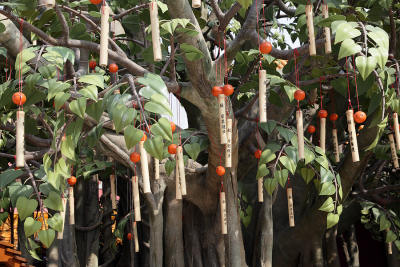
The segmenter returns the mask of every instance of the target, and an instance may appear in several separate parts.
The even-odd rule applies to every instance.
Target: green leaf
[[[380,66],[383,70],[385,66],[388,59],[388,50],[383,47],[380,47],[376,48],[371,48],[368,50],[371,55],[376,59],[379,66]]]
[[[198,60],[204,57],[204,55],[200,50],[195,47],[191,45],[186,43],[182,43],[180,46],[180,49],[185,52],[185,56],[187,60],[192,61]]]
[[[305,164],[306,165],[312,162],[315,158],[315,156],[313,152],[306,147],[304,148]]]
[[[71,170],[69,164],[68,166],[63,158],[60,158],[55,166],[54,170],[56,174],[62,176],[60,177],[66,178],[70,177],[71,174],[70,171]]]
[[[317,22],[316,25],[323,27],[330,27],[332,23],[332,22],[336,21],[345,20],[346,18],[345,16],[341,15],[333,14],[335,15],[329,15],[329,17],[325,19],[323,19]]]
[[[358,56],[356,59],[356,64],[358,71],[359,69],[360,74],[364,81],[368,77],[375,68],[377,64],[377,58],[372,56],[368,57],[364,56]]]
[[[385,49],[386,50],[388,50],[389,46],[389,37],[386,31],[382,29],[379,27],[371,27],[367,29],[371,30],[368,32],[368,37],[372,39],[377,45]]]
[[[154,74],[150,73],[146,73],[144,76],[139,78],[138,81],[140,84],[145,85],[139,92],[140,95],[150,100],[153,94],[160,94],[164,96],[166,98],[168,98],[169,94],[168,90],[165,83],[159,75]]]
[[[237,0],[238,4],[239,2],[243,9],[244,8],[245,10],[251,5],[252,1],[252,0]]]
[[[378,231],[382,231],[390,228],[391,224],[389,220],[388,220],[384,214],[383,213],[380,217],[379,224],[380,226],[380,230]]]
[[[104,110],[103,100],[99,100],[98,102],[90,104],[91,105],[87,106],[86,113],[93,118],[98,122],[99,122],[101,117]]]
[[[288,170],[284,169],[283,170],[277,171],[274,173],[274,179],[276,179],[282,187],[283,188],[285,187],[287,179],[288,179],[289,174]]]
[[[71,101],[71,102],[69,105],[69,107],[73,113],[74,113],[83,119],[84,119],[84,115],[86,110],[86,99],[82,97],[76,100]]]
[[[56,213],[50,218],[49,218],[47,222],[48,222],[49,226],[58,232],[61,232],[63,228],[63,223],[64,223],[62,218],[60,214],[61,213]]]
[[[286,85],[285,84],[284,89],[289,99],[289,102],[292,102],[294,99],[294,94],[295,92],[298,88],[294,86],[290,86]]]
[[[160,9],[162,13],[164,13],[168,10],[168,6],[160,1],[157,1],[157,4]]]
[[[286,127],[277,126],[276,128],[281,136],[284,138],[287,143],[289,143],[293,136],[294,136],[294,132],[289,129],[285,128]]]
[[[8,189],[10,197],[11,202],[14,207],[16,206],[17,199],[20,197],[22,197],[29,198],[33,192],[33,190],[32,186],[28,185],[23,185],[19,182],[15,182],[8,186]]]
[[[32,235],[38,231],[39,231],[42,225],[42,223],[33,219],[32,217],[27,217],[24,223],[24,229],[26,237],[28,237]]]
[[[60,92],[56,94],[54,98],[54,103],[56,111],[58,111],[67,101],[71,96],[71,94],[62,92]]]
[[[62,211],[63,207],[61,198],[59,194],[53,191],[51,191],[46,199],[44,200],[44,204],[47,208],[58,211]]]
[[[326,200],[319,209],[319,210],[327,212],[331,212],[334,211],[334,205],[332,197],[328,197]]]
[[[200,144],[196,143],[193,143],[189,144],[185,144],[184,147],[185,151],[187,152],[191,159],[196,160],[201,150]]]
[[[173,171],[174,171],[176,166],[175,167],[176,161],[174,160],[168,160],[165,164],[165,169],[168,176],[170,176]]]
[[[315,174],[313,170],[308,168],[301,168],[300,172],[302,177],[303,177],[304,180],[307,184],[314,178]]]
[[[388,232],[387,230],[386,237],[386,243],[392,242],[396,240],[397,238],[396,234],[393,231],[389,230]]]
[[[335,178],[333,174],[332,174],[330,170],[326,170],[325,168],[320,168],[321,182],[322,183],[330,182],[331,181]]]
[[[171,142],[172,142],[172,138],[173,136],[172,132],[171,125],[168,119],[164,118],[160,118],[159,121],[151,126],[151,133],[155,135],[161,136],[162,138]]]
[[[268,149],[268,148],[264,150],[261,155],[259,162],[259,164],[265,164],[269,162],[270,162],[276,158],[276,156],[274,152],[270,149]]]
[[[345,22],[343,24],[342,22],[338,28],[337,27],[335,38],[335,44],[345,40],[350,40],[361,35],[361,32],[350,24],[351,23]]]
[[[265,131],[269,136],[275,128],[277,123],[277,122],[273,120],[269,120],[265,123],[259,123],[259,127]]]
[[[72,49],[64,47],[58,46],[48,46],[47,45],[46,50],[48,53],[45,54],[49,54],[57,55],[63,59],[63,63],[65,63],[68,59],[74,66],[75,62],[75,53]]]
[[[347,39],[342,42],[339,52],[338,60],[358,53],[362,50],[360,45],[356,44],[353,39]]]
[[[321,166],[327,170],[329,170],[329,164],[326,158],[327,157],[321,156],[320,156],[315,159],[318,163]]]
[[[162,115],[173,116],[172,112],[170,109],[169,104],[165,97],[159,94],[153,94],[151,97],[151,101],[146,103],[144,109],[147,111]]]
[[[258,166],[258,169],[256,177],[257,179],[260,178],[264,177],[269,174],[269,170],[265,164],[262,164]]]
[[[38,237],[41,242],[45,247],[45,248],[49,248],[54,240],[55,236],[55,231],[52,229],[48,229],[46,230],[42,230],[38,233]]]
[[[267,192],[271,195],[272,195],[272,194],[276,188],[278,184],[277,180],[273,178],[267,178],[264,183],[264,186]]]
[[[327,229],[331,228],[332,227],[337,224],[339,220],[339,216],[338,214],[330,213],[327,216]]]
[[[73,140],[72,141],[72,136],[66,136],[65,140],[61,142],[61,154],[72,160],[75,160],[75,144]]]
[[[136,128],[132,125],[130,125],[125,128],[124,133],[125,142],[128,149],[130,149],[134,147],[140,141],[144,134],[144,132]]]
[[[20,197],[19,197],[16,203],[16,205],[18,212],[20,220],[22,221],[33,213],[36,209],[38,205],[38,203],[37,201],[33,199],[29,199],[23,196],[22,196]]]
[[[136,110],[132,108],[128,108],[124,105],[123,104],[119,104],[113,108],[112,111],[112,119],[114,123],[115,129],[117,133],[121,132],[126,127],[133,122],[136,116],[137,116],[137,112]]]
[[[98,90],[96,86],[94,85],[90,85],[80,90],[79,93],[84,96],[95,101],[97,101]]]
[[[336,189],[334,185],[330,182],[325,182],[327,183],[322,183],[321,189],[319,195],[333,195],[336,191]]]
[[[284,166],[294,175],[296,170],[296,164],[293,160],[286,156],[281,156],[279,159],[279,160],[283,165]]]
[[[164,144],[161,137],[159,136],[156,137],[147,139],[144,143],[144,147],[147,152],[152,156],[162,161],[164,153],[163,152]]]
[[[0,200],[0,208],[5,210],[8,209],[10,202],[10,198],[4,197],[1,199]]]
[[[7,212],[1,212],[0,215],[0,226],[2,226],[4,222],[8,219],[9,215],[9,213]]]
[[[104,77],[103,75],[95,74],[88,74],[90,75],[85,75],[79,78],[79,82],[88,84],[97,86],[101,88],[102,89],[104,89],[105,86],[104,81]]]
[[[5,56],[3,57],[7,57],[7,49],[3,47],[0,47],[0,55]],[[3,24],[2,24],[3,26],[5,25]],[[4,28],[5,30],[5,27]]]
[[[24,172],[21,170],[8,169],[8,170],[3,171],[0,175],[0,187],[3,188],[14,181],[15,181],[15,179],[22,175]]]
[[[40,84],[43,88],[44,87],[48,89],[47,101],[51,99],[58,94],[58,93],[63,92],[70,88],[70,84],[68,83],[57,81],[55,80],[57,79],[50,79],[52,80],[48,80]]]

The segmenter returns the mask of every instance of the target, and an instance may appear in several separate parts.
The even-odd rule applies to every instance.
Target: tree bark
[[[260,263],[261,267],[272,267],[273,240],[273,215],[272,211],[273,197],[268,194],[264,194],[264,201],[262,206],[262,210],[260,214],[261,224],[260,250],[261,252],[260,259]]]
[[[337,247],[336,236],[337,238],[337,226],[336,226],[329,230],[325,233],[326,249],[327,266],[330,267],[340,267],[340,262]]]

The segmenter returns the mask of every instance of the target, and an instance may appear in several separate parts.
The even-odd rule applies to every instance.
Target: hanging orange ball
[[[307,129],[308,132],[312,134],[315,133],[316,129],[316,127],[312,125],[309,125]]]
[[[77,180],[75,176],[71,176],[71,177],[67,179],[67,181],[70,186],[74,186],[76,184]]]
[[[26,102],[26,98],[25,94],[24,94],[21,92],[17,92],[13,94],[12,99],[13,103],[17,105],[21,106]]]
[[[218,97],[218,95],[223,94],[223,88],[218,86],[214,86],[212,89],[212,94],[216,97]]]
[[[216,171],[217,175],[222,176],[225,174],[225,168],[222,166],[218,166],[216,169]]]
[[[272,50],[272,44],[270,42],[266,41],[265,41],[260,44],[259,49],[262,54],[269,54]]]
[[[95,5],[99,4],[103,2],[103,0],[90,0],[91,3]]]
[[[90,60],[89,63],[89,68],[91,69],[95,69],[97,65],[97,62],[94,60]]]
[[[298,101],[301,101],[305,99],[305,92],[303,90],[299,89],[297,89],[294,94],[294,98]]]
[[[224,84],[223,91],[224,95],[228,96],[232,95],[234,91],[234,87],[231,85],[230,84],[226,84],[225,86]]]
[[[140,161],[140,154],[136,152],[134,152],[130,154],[130,160],[134,163],[136,163]]]
[[[171,154],[176,154],[177,152],[177,146],[176,144],[172,144],[168,146],[168,153]]]
[[[144,141],[143,142],[147,140],[147,136],[144,132],[143,136],[140,141]]]
[[[170,122],[172,133],[174,133],[176,129],[176,126],[174,122]]]
[[[118,70],[118,65],[114,63],[113,63],[109,65],[109,71],[112,73],[116,73]]]
[[[320,110],[318,113],[318,117],[321,118],[327,118],[328,114],[327,110]]]
[[[361,111],[357,111],[354,115],[354,118],[355,122],[360,124],[361,123],[365,122],[366,118],[367,120],[367,114],[366,116],[365,112]]]
[[[262,154],[262,152],[259,148],[258,150],[256,150],[254,154],[255,158],[260,159]]]
[[[127,235],[127,240],[131,241],[130,240],[132,239],[132,235],[133,234],[129,233]]]
[[[329,119],[332,121],[336,121],[338,118],[338,114],[334,113],[332,113],[331,115],[330,113]]]

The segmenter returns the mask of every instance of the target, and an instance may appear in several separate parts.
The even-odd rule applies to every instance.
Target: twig
[[[141,9],[148,8],[149,5],[146,3],[147,4],[142,4],[127,10],[120,13],[120,14],[112,16],[113,20],[118,20],[131,13],[137,11]]]

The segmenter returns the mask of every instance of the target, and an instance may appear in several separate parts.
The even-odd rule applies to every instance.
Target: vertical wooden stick
[[[330,28],[328,27],[324,27],[325,41],[325,52],[326,54],[330,54],[332,52],[331,47],[331,39]],[[321,7],[322,11],[322,15],[324,19],[327,19],[329,17],[328,6],[327,4],[322,4]]]
[[[201,6],[201,0],[192,0],[192,8],[200,8]]]
[[[259,70],[259,108],[260,116],[259,114],[260,120],[260,122],[267,122],[267,105],[266,86],[266,70]]]
[[[305,8],[307,22],[307,26],[309,38],[309,50],[310,56],[312,56],[316,55],[315,37],[314,32],[313,13],[313,7],[311,4],[307,4]]]
[[[227,143],[226,124],[226,117],[225,100],[225,96],[224,94],[220,94],[219,96],[218,94],[219,115],[220,132],[221,144],[225,144]]]
[[[149,176],[148,159],[147,153],[145,149],[144,148],[144,141],[140,141],[139,144],[140,156],[141,164],[141,168],[143,180],[143,192],[146,193],[151,193],[150,182]]]
[[[182,198],[181,188],[179,174],[179,166],[177,158],[176,161],[176,165],[175,172],[176,180],[175,178],[176,184],[176,199],[181,200]]]
[[[25,112],[23,111],[17,111],[16,130],[16,167],[21,168],[25,167],[24,150],[24,131],[25,133],[24,124],[24,118]]]
[[[160,40],[159,20],[158,17],[158,7],[157,2],[153,0],[149,5],[150,12],[151,28],[152,39],[153,51],[154,61],[158,62],[162,60],[162,56]]]
[[[320,118],[320,147],[325,153],[326,141],[326,118]]]
[[[227,225],[226,208],[226,203],[225,192],[221,191],[223,192],[220,192],[220,204],[221,222],[221,233],[223,234],[227,234]]]
[[[262,177],[258,179],[257,178],[258,190],[258,202],[261,202],[259,203],[263,202],[263,188],[264,178]]]
[[[359,160],[359,155],[357,139],[356,134],[354,119],[353,114],[353,110],[347,110],[346,112],[346,116],[348,125],[348,129],[350,141],[350,147],[352,155],[352,158],[353,162],[358,162]]]
[[[293,201],[292,188],[287,187],[287,197],[288,205],[289,223],[290,227],[294,227],[295,225],[294,214]]]
[[[399,124],[398,115],[397,113],[393,113],[393,124],[395,136],[396,144],[396,149],[399,150],[400,150],[400,133]]]
[[[301,110],[300,109],[296,111],[297,132],[298,142],[298,152],[299,160],[301,160],[305,158],[304,153],[304,138],[303,119],[303,114]]]
[[[232,167],[232,128],[232,119],[227,119],[227,125],[226,123],[227,131],[227,143],[225,146],[225,167]]]
[[[154,158],[155,170],[155,179],[158,180],[160,176],[159,161],[158,159]]]
[[[136,253],[139,252],[139,244],[138,237],[137,224],[136,222],[132,222],[133,233],[134,237],[135,251]]]
[[[389,255],[392,255],[393,254],[392,247],[392,242],[388,242],[390,243],[387,243],[387,250]]]
[[[337,129],[335,128],[336,129],[332,129],[332,133],[333,145],[335,160],[336,163],[340,162],[340,153],[339,149],[337,133]]]
[[[178,146],[177,149],[178,166],[179,170],[179,175],[181,188],[181,192],[182,196],[185,196],[187,194],[186,191],[186,186],[185,173],[185,169],[183,155],[183,151],[182,146]]]
[[[132,179],[132,191],[133,197],[132,195],[134,209],[135,219],[135,221],[141,221],[141,217],[140,202],[139,184],[137,176],[133,176]]]
[[[39,0],[38,3],[38,7],[53,8],[55,5],[55,0]]]
[[[75,225],[75,221],[74,214],[75,210],[74,205],[74,192],[73,187],[70,186],[68,189],[68,190],[69,199],[68,197],[69,202],[69,224],[71,225]]]
[[[115,175],[113,174],[111,174],[110,177],[111,196],[112,208],[113,210],[117,210],[116,197],[116,182]]]
[[[100,54],[99,65],[102,67],[106,67],[108,64],[108,48],[109,28],[109,8],[106,4],[101,6],[101,25],[100,46]]]
[[[62,203],[62,207],[63,207],[62,211],[60,211],[60,215],[62,219],[62,222],[61,231],[57,233],[57,239],[61,240],[62,238],[63,240],[63,234],[64,230],[65,220],[66,204],[67,200],[63,195],[61,199]]]
[[[392,133],[390,133],[388,137],[389,138],[391,151],[393,164],[395,169],[398,169],[399,167],[399,163],[396,149],[394,139],[394,137]]]

